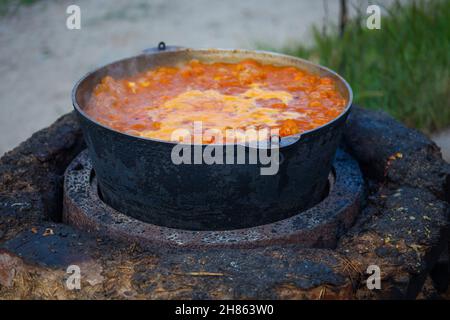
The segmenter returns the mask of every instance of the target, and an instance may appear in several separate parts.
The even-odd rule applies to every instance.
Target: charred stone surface
[[[94,299],[117,298],[269,298],[292,299],[360,299],[436,297],[430,273],[437,264],[447,242],[449,205],[449,165],[442,160],[438,148],[419,132],[408,129],[384,114],[355,108],[349,120],[343,144],[364,170],[369,192],[366,205],[349,231],[341,237],[335,249],[307,249],[295,244],[245,249],[230,248],[193,250],[168,248],[143,249],[136,245],[131,245],[100,237],[94,233],[81,232],[58,222],[61,216],[62,186],[62,175],[67,165],[84,147],[81,132],[73,114],[66,115],[49,128],[39,132],[0,159],[0,298],[89,298]],[[368,265],[378,265],[381,271],[381,290],[368,290],[365,282]],[[69,290],[65,284],[70,275],[65,271],[71,263],[81,268],[81,290]]]
[[[450,165],[442,160],[440,149],[430,140],[418,131],[407,128],[383,112],[373,112],[355,107],[350,115],[344,137],[344,142],[350,152],[359,162],[367,177],[373,178],[380,182],[388,182],[394,186],[408,186],[427,189],[441,199],[450,201]]]
[[[37,219],[45,218],[55,220],[59,220],[61,216],[62,202],[62,192],[63,174],[66,167],[74,157],[85,147],[80,128],[73,112],[58,119],[51,127],[35,133],[27,140],[11,151],[3,155],[0,161],[0,194],[2,209],[8,212],[17,211],[23,212],[28,210],[37,212]],[[20,217],[30,218],[30,213]],[[26,198],[21,200],[22,196]]]

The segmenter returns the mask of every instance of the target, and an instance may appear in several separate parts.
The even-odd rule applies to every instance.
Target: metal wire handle
[[[183,49],[183,47],[179,46],[168,46],[164,41],[160,41],[156,47],[148,48],[143,50],[143,53],[149,54],[164,51],[175,51],[181,49]]]

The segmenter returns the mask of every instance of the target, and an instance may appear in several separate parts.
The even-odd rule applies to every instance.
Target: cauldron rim
[[[88,78],[101,70],[106,69],[113,65],[123,63],[136,59],[142,56],[167,54],[166,53],[180,52],[201,53],[205,54],[210,53],[241,54],[255,55],[254,59],[258,61],[258,57],[269,56],[281,60],[290,60],[306,66],[312,69],[318,70],[334,77],[340,81],[347,92],[347,104],[343,111],[336,117],[332,120],[316,128],[304,131],[299,134],[283,137],[280,140],[280,149],[296,142],[302,137],[316,133],[347,116],[351,109],[353,100],[353,91],[347,81],[340,75],[336,72],[326,67],[298,57],[269,51],[259,50],[237,49],[209,48],[187,48],[175,47],[175,49],[162,51],[143,52],[143,53],[114,61],[101,66],[85,74],[81,79],[77,81],[72,90],[71,95],[73,107],[77,112],[87,120],[103,128],[116,134],[122,135],[141,140],[169,144],[173,145],[180,144],[180,142],[137,136],[116,130],[101,123],[90,117],[83,109],[77,101],[77,93],[81,84]],[[191,146],[198,145],[208,145],[206,144],[198,144],[192,143]],[[225,143],[223,146],[230,145]],[[231,144],[236,146],[236,143]]]

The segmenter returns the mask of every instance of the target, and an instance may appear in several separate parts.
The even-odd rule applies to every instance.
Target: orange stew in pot
[[[343,112],[347,102],[337,89],[333,79],[319,76],[297,68],[261,64],[253,60],[244,60],[238,63],[204,63],[197,60],[192,60],[178,67],[158,67],[127,78],[117,79],[107,76],[96,86],[85,109],[88,115],[100,123],[118,131],[137,136],[170,141],[175,140],[172,135],[175,130],[182,129],[193,132],[193,122],[201,122],[201,130],[220,130],[225,137],[225,130],[270,129],[278,129],[280,137],[298,134],[326,124]],[[203,143],[222,143],[218,140],[204,138]]]

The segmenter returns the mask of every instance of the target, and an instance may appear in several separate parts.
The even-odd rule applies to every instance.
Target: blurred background
[[[342,74],[350,83],[354,90],[356,103],[368,108],[385,110],[409,126],[421,130],[432,137],[443,149],[444,156],[450,161],[450,0],[382,0],[374,1],[342,0],[189,0],[125,0],[0,0],[0,155],[9,150],[38,130],[49,125],[60,116],[72,110],[70,95],[73,85],[81,76],[99,66],[127,56],[138,54],[142,49],[155,46],[162,40],[169,44],[191,47],[208,47],[266,49],[297,55],[330,67]],[[76,3],[81,9],[81,30],[67,30],[66,25],[66,7]],[[366,26],[368,4],[378,4],[382,10],[381,30],[369,30]]]

